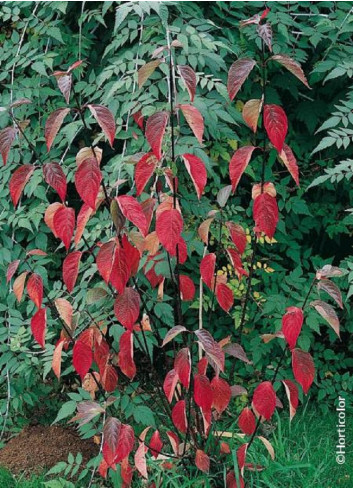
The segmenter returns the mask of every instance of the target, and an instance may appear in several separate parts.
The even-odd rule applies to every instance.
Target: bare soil
[[[12,438],[0,452],[0,465],[9,469],[13,474],[26,473],[39,473],[54,466],[58,461],[66,461],[70,451],[75,457],[78,452],[82,453],[84,464],[98,453],[98,446],[91,440],[82,440],[73,429],[66,428],[59,426],[45,426],[37,425],[25,427],[16,437]]]

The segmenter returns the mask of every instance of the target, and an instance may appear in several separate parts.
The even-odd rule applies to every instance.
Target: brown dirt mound
[[[28,426],[23,429],[18,436],[12,438],[0,452],[0,466],[6,467],[14,474],[23,473],[39,473],[45,469],[52,468],[58,461],[66,461],[70,451],[74,456],[81,451],[83,458],[83,464],[98,453],[98,446],[94,444],[91,440],[82,440],[74,430],[58,426]]]

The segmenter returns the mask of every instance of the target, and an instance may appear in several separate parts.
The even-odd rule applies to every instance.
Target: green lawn
[[[299,488],[322,487],[328,488],[333,487],[352,488],[353,476],[353,451],[352,447],[353,429],[349,414],[347,412],[346,455],[346,464],[338,465],[335,458],[335,446],[337,442],[336,425],[336,413],[332,412],[325,416],[312,408],[308,411],[301,407],[290,425],[288,419],[282,415],[274,420],[275,428],[269,437],[275,450],[276,457],[275,461],[271,461],[259,442],[249,454],[249,461],[256,452],[256,457],[252,461],[268,467],[263,471],[255,473],[247,472],[247,486],[264,488],[279,487]],[[214,480],[195,470],[194,474],[190,479],[186,479],[179,466],[174,472],[169,472],[160,467],[158,462],[152,462],[153,466],[149,468],[150,482],[155,482],[157,487],[216,487]],[[5,470],[0,468],[0,487],[74,487],[72,483],[64,484],[53,481],[52,477],[36,476],[28,480],[23,477],[14,477]],[[141,478],[137,478],[137,488],[141,483]],[[120,487],[117,482],[114,487]]]

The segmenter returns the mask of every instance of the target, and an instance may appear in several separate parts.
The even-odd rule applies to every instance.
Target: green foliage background
[[[86,60],[85,68],[77,74],[76,87],[82,100],[106,104],[116,117],[119,148],[114,154],[104,142],[104,178],[111,186],[119,179],[127,179],[130,187],[134,170],[130,156],[147,149],[145,138],[130,116],[140,108],[145,116],[165,107],[167,94],[166,73],[158,69],[142,89],[137,88],[136,70],[148,61],[156,48],[166,43],[166,27],[183,45],[176,58],[177,64],[190,64],[198,74],[198,89],[195,104],[205,119],[205,146],[199,154],[207,164],[209,180],[205,195],[199,204],[188,179],[181,177],[181,204],[186,212],[193,211],[187,226],[187,245],[203,253],[196,239],[197,225],[205,218],[220,187],[228,184],[228,163],[237,145],[247,141],[249,133],[241,117],[242,102],[259,95],[257,86],[248,80],[233,104],[229,102],[226,90],[227,71],[235,58],[254,54],[256,47],[252,29],[239,30],[239,21],[258,13],[265,5],[261,2],[4,2],[0,12],[0,73],[1,107],[20,97],[29,97],[34,103],[17,109],[18,118],[30,120],[26,132],[41,154],[46,154],[43,128],[47,115],[65,103],[51,74],[55,70],[65,68],[78,59]],[[260,333],[277,331],[286,306],[302,301],[316,268],[328,262],[346,269],[348,273],[338,281],[346,299],[353,295],[352,216],[352,185],[353,165],[350,156],[353,134],[352,43],[353,19],[351,2],[271,2],[269,19],[274,31],[273,52],[289,54],[302,64],[312,89],[308,90],[287,71],[271,65],[269,75],[268,101],[284,106],[289,119],[288,142],[297,156],[300,169],[301,188],[297,189],[273,150],[265,174],[274,174],[281,218],[276,235],[277,243],[260,251],[254,284],[260,303],[251,302],[249,314],[255,321],[246,325],[245,351],[252,351],[253,367],[239,366],[239,379],[247,375],[250,383],[279,352],[276,342],[260,347]],[[63,293],[61,263],[65,254],[43,222],[44,210],[56,198],[45,183],[40,170],[34,173],[18,208],[14,210],[9,198],[8,181],[15,168],[31,159],[31,151],[21,139],[11,151],[7,166],[1,168],[0,189],[0,412],[6,413],[10,386],[12,413],[21,414],[15,425],[42,402],[48,410],[53,409],[52,397],[65,400],[50,369],[54,343],[59,327],[50,318],[47,351],[42,355],[30,336],[29,321],[34,306],[25,302],[18,306],[6,283],[5,274],[9,262],[24,256],[24,249],[39,248],[49,251],[48,257],[35,259],[36,266],[53,298]],[[352,324],[351,305],[347,302],[341,314],[342,341],[312,312],[307,317],[299,346],[306,350],[311,348],[318,371],[316,385],[310,395],[318,399],[323,410],[330,410],[339,393],[353,391]],[[50,161],[64,161],[70,183],[69,200],[78,208],[79,200],[73,185],[76,152],[84,144],[79,133],[81,121],[73,119],[64,126],[50,154]],[[250,185],[260,175],[260,164],[255,160],[243,178],[230,210],[247,227],[251,226]],[[81,311],[80,328],[87,326],[86,293],[91,285],[96,266],[88,259],[81,268],[83,280],[73,293],[75,308]],[[240,294],[232,317],[215,318],[209,326],[219,338],[238,324],[241,307]],[[86,232],[92,242],[103,237],[110,227],[110,216],[106,213],[89,221]],[[167,295],[163,303],[151,302],[157,315],[172,320],[172,309]],[[192,143],[190,131],[182,126],[177,149],[185,152]],[[0,113],[0,129],[8,125],[7,115]],[[273,269],[273,274],[264,271],[264,264]],[[196,261],[188,266],[191,274]]]

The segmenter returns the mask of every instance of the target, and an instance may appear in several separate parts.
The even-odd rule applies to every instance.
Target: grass
[[[268,437],[274,447],[276,458],[272,461],[260,441],[256,440],[246,460],[267,467],[263,472],[246,472],[246,486],[257,488],[285,487],[290,488],[328,488],[332,487],[347,488],[352,487],[353,479],[353,428],[349,413],[347,413],[346,436],[346,463],[342,465],[337,464],[335,454],[335,447],[337,443],[337,434],[336,429],[337,417],[336,412],[332,411],[327,415],[323,415],[312,407],[308,410],[303,406],[297,413],[290,425],[287,417],[282,414],[273,419],[274,429]],[[159,462],[151,461],[149,468],[149,485],[154,481],[157,487],[225,487],[219,484],[223,477],[222,473],[223,469],[222,464],[217,465],[218,474],[208,476],[191,468],[190,478],[186,478],[181,465],[170,471],[162,468]],[[28,480],[23,477],[15,477],[5,470],[0,468],[0,487],[39,487],[74,487],[72,483],[56,485],[56,482],[44,476],[34,476]],[[105,487],[119,487],[119,478],[117,473],[113,479],[107,480]],[[136,477],[132,487],[144,487],[141,477]],[[235,448],[239,446],[239,442],[235,442]]]

